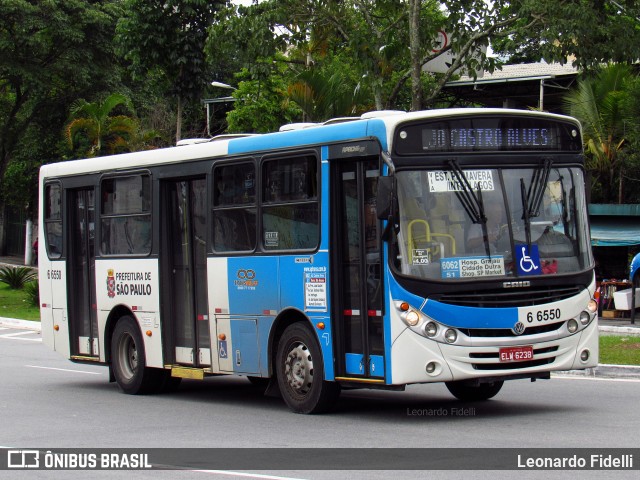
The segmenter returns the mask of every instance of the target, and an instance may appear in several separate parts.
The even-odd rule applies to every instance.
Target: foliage
[[[40,307],[39,294],[39,284],[38,280],[37,280],[26,283],[24,286],[24,291],[26,295],[27,300],[29,304],[35,307]]]
[[[84,153],[79,157],[90,157],[115,153],[119,150],[126,150],[127,139],[132,136],[138,127],[137,122],[133,117],[123,115],[111,116],[112,111],[122,105],[131,111],[132,107],[130,100],[122,94],[111,94],[100,102],[88,102],[83,99],[76,100],[71,107],[71,114],[72,120],[67,124],[65,132],[69,145],[73,150],[76,137],[82,136],[86,142]]]
[[[118,23],[117,30],[117,40],[122,56],[130,63],[137,77],[159,72],[166,77],[170,86],[168,92],[177,99],[176,141],[181,138],[183,101],[196,100],[202,92],[207,79],[208,71],[205,59],[204,49],[209,27],[213,22],[216,11],[226,2],[219,0],[124,0],[125,13]]]
[[[22,289],[26,283],[31,281],[37,278],[37,274],[34,269],[27,267],[16,267],[6,266],[1,268],[0,269],[0,282],[7,284],[12,289]]]
[[[245,69],[237,78],[246,80],[240,81],[238,89],[233,92],[233,97],[237,99],[234,110],[227,115],[229,132],[264,133],[271,131],[277,131],[281,125],[292,122],[301,115],[300,109],[286,98],[286,85],[282,78],[275,75],[263,80],[251,80],[249,72]]]
[[[637,23],[640,16],[640,4],[635,0],[600,1],[586,0],[501,0],[502,8],[518,13],[518,19],[509,35],[502,37],[493,43],[495,53],[511,55],[514,61],[536,61],[543,59],[549,62],[571,63],[582,69],[596,68],[603,63],[614,62],[624,63],[640,58],[640,30]]]
[[[25,140],[26,135],[45,137],[52,131],[59,135],[65,118],[68,105],[75,99],[99,90],[113,83],[118,73],[117,63],[114,59],[112,38],[116,19],[120,14],[120,1],[88,2],[81,0],[52,0],[46,1],[0,0],[0,109],[0,192],[5,190],[5,172],[12,161],[20,156],[24,160],[29,156],[25,150],[30,142]],[[32,160],[42,162],[44,158]]]
[[[10,318],[29,320],[35,320],[39,321],[40,317],[40,309],[32,305],[25,299],[24,290],[16,290],[10,289],[7,285],[0,283],[0,316]]]
[[[584,140],[588,155],[587,168],[593,175],[593,202],[608,203],[621,203],[623,199],[621,171],[624,167],[624,155],[620,155],[627,144],[628,121],[634,121],[633,117],[628,117],[629,111],[627,105],[630,99],[628,89],[633,76],[629,67],[617,63],[602,69],[594,76],[585,77],[578,82],[577,88],[567,94],[564,100],[566,113],[577,118],[582,123]]]

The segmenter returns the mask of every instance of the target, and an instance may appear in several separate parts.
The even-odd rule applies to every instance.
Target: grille
[[[555,362],[555,357],[550,357],[552,358],[548,358],[523,362],[504,363],[492,364],[472,364],[473,368],[477,370],[481,370],[485,371],[492,370],[514,370],[540,366],[549,364]]]
[[[474,337],[478,338],[481,337],[485,338],[490,337],[514,337],[518,336],[510,329],[470,329],[460,328],[459,330],[469,337]],[[558,322],[560,323],[549,324],[527,328],[520,337],[527,337],[525,336],[549,332],[557,330],[562,326],[564,322]]]
[[[576,286],[558,288],[550,287],[521,288],[519,289],[501,289],[465,292],[465,293],[446,294],[430,297],[440,302],[454,305],[476,307],[511,307],[534,306],[545,303],[553,302],[569,298],[578,295],[584,287]]]
[[[483,359],[495,358],[499,358],[499,352],[478,352],[474,353],[470,353],[469,356],[470,358]],[[534,349],[534,355],[542,354],[547,353],[554,352],[558,350],[558,346],[549,347],[538,349]],[[502,363],[502,365],[507,365],[509,364]]]

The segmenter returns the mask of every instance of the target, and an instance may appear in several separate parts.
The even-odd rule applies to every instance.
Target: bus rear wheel
[[[503,381],[497,381],[476,385],[463,381],[459,381],[455,382],[445,382],[446,386],[450,392],[452,394],[458,399],[462,401],[482,401],[487,400],[495,396],[501,389],[504,383]]]
[[[162,379],[160,375],[163,371],[146,367],[144,343],[136,322],[130,315],[120,318],[113,333],[111,345],[111,357],[113,373],[119,388],[126,394],[142,394],[149,393],[157,388]]]
[[[333,406],[340,393],[340,387],[337,383],[325,381],[323,377],[324,369],[322,354],[319,346],[313,334],[307,326],[301,323],[295,323],[287,327],[279,341],[276,359],[277,378],[280,391],[289,408],[295,412],[308,414],[325,412]]]

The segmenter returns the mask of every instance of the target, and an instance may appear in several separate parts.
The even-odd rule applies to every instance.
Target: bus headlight
[[[588,302],[587,309],[590,311],[588,312],[594,313],[597,311],[598,307],[597,302],[593,299],[592,299]]]
[[[583,325],[587,325],[591,320],[591,315],[586,311],[582,311],[579,317],[580,321]]]
[[[438,327],[436,323],[432,321],[426,324],[424,330],[427,337],[433,337],[437,335],[438,331]]]
[[[446,342],[449,343],[454,343],[457,339],[457,334],[456,330],[452,329],[447,329],[445,332],[444,337]]]
[[[578,322],[574,319],[570,319],[567,323],[567,328],[569,332],[573,334],[574,333],[578,330],[579,326]]]

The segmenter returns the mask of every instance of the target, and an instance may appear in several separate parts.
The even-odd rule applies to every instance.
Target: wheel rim
[[[301,342],[297,342],[291,346],[285,361],[285,376],[288,384],[295,393],[302,396],[306,395],[312,387],[313,379],[313,360],[310,352],[307,346]]]
[[[132,378],[136,371],[138,364],[138,354],[135,342],[131,335],[125,334],[121,340],[118,351],[118,358],[122,373],[127,380]]]

